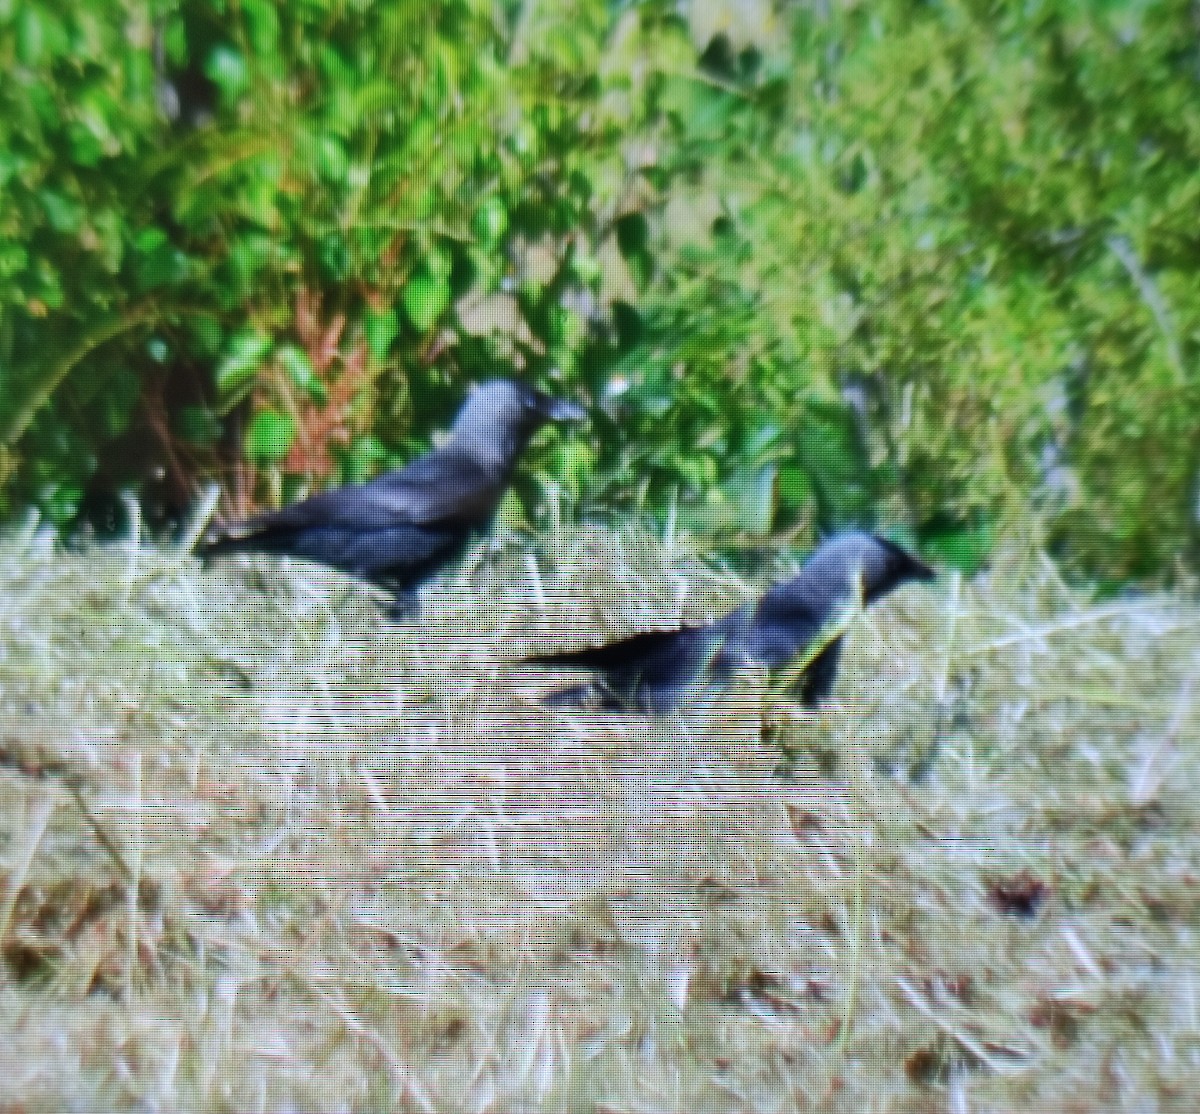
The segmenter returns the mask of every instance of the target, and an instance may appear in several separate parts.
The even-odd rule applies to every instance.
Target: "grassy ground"
[[[762,733],[754,683],[672,721],[543,712],[535,697],[556,679],[503,664],[506,658],[682,615],[709,614],[751,590],[674,545],[586,530],[545,543],[536,562],[512,547],[430,590],[419,625],[383,626],[368,596],[336,576],[265,559],[201,568],[177,552],[129,545],[62,556],[25,537],[0,548],[0,1106],[4,1111],[953,1111],[1194,1111],[1200,1087],[1200,772],[1196,760],[1200,609],[1180,597],[1096,602],[1066,588],[1039,554],[1009,547],[985,579],[906,589],[856,622],[832,708],[786,721],[779,735],[796,756],[786,770]]]

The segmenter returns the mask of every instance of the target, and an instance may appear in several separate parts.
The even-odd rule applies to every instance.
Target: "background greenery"
[[[645,512],[678,519],[722,546],[775,544],[847,521],[906,524],[930,551],[968,567],[1032,504],[1053,548],[1076,570],[1112,584],[1161,574],[1200,557],[1200,373],[1200,89],[1200,39],[1192,0],[810,3],[723,2],[387,3],[360,0],[0,1],[0,515],[32,503],[59,526],[113,521],[116,493],[133,490],[154,519],[169,522],[213,474],[223,481],[231,514],[406,461],[449,416],[468,381],[514,374],[595,403],[589,433],[549,441],[534,470],[541,490],[556,485],[591,514]],[[535,516],[540,491],[524,487],[522,505]]]

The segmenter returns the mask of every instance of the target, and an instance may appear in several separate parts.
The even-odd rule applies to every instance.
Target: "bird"
[[[496,379],[476,385],[460,408],[444,445],[400,468],[363,483],[326,491],[281,509],[219,527],[196,548],[202,559],[236,551],[286,555],[320,563],[371,583],[392,594],[389,616],[400,621],[418,612],[416,590],[434,574],[461,556],[472,536],[487,529],[508,486],[519,457],[536,431],[548,422],[580,421],[587,415],[583,407],[512,380]]]
[[[523,662],[539,666],[592,672],[592,681],[550,693],[542,702],[550,707],[576,707],[670,715],[698,688],[724,685],[741,669],[758,666],[775,675],[797,659],[860,597],[866,607],[908,582],[934,580],[935,570],[895,543],[876,534],[854,530],[834,535],[819,545],[796,576],[771,586],[756,603],[749,603],[710,623],[641,632],[601,646],[528,657]],[[835,632],[798,674],[790,689],[805,707],[816,708],[829,696],[835,681],[843,635]]]

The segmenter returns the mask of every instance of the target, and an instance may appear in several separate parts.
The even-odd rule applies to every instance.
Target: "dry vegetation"
[[[972,1111],[1193,1110],[1200,1076],[1200,775],[1195,756],[1200,610],[1180,596],[1097,602],[1067,588],[1038,552],[1009,547],[984,579],[908,589],[856,621],[833,708],[785,723],[790,768],[763,738],[754,683],[670,722],[543,712],[535,698],[554,679],[502,664],[525,650],[718,607],[750,590],[672,543],[570,530],[543,544],[537,562],[511,545],[429,591],[420,625],[384,626],[366,594],[334,575],[263,559],[202,570],[183,553],[132,544],[62,556],[29,535],[8,540],[0,556],[0,1106],[7,1111]]]

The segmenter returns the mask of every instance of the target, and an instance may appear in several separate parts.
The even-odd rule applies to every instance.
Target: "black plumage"
[[[932,580],[935,572],[898,545],[875,535],[855,531],[834,536],[819,546],[796,576],[771,587],[756,603],[746,605],[708,624],[641,633],[601,646],[528,658],[534,664],[595,673],[594,681],[552,693],[544,701],[553,706],[592,706],[610,710],[628,709],[663,715],[675,711],[693,687],[724,684],[741,668],[759,666],[774,674],[796,660],[859,596],[867,606],[907,582]],[[794,684],[794,693],[806,706],[815,707],[829,695],[835,679],[843,636],[836,633],[804,668]]]
[[[364,483],[324,492],[287,507],[219,528],[197,549],[202,558],[235,551],[286,555],[322,563],[379,586],[395,595],[392,617],[401,618],[415,610],[415,590],[443,567],[459,558],[473,535],[489,527],[518,460],[534,433],[547,422],[583,419],[585,412],[578,406],[511,380],[495,380],[477,386],[462,405],[444,445],[404,467]]]

